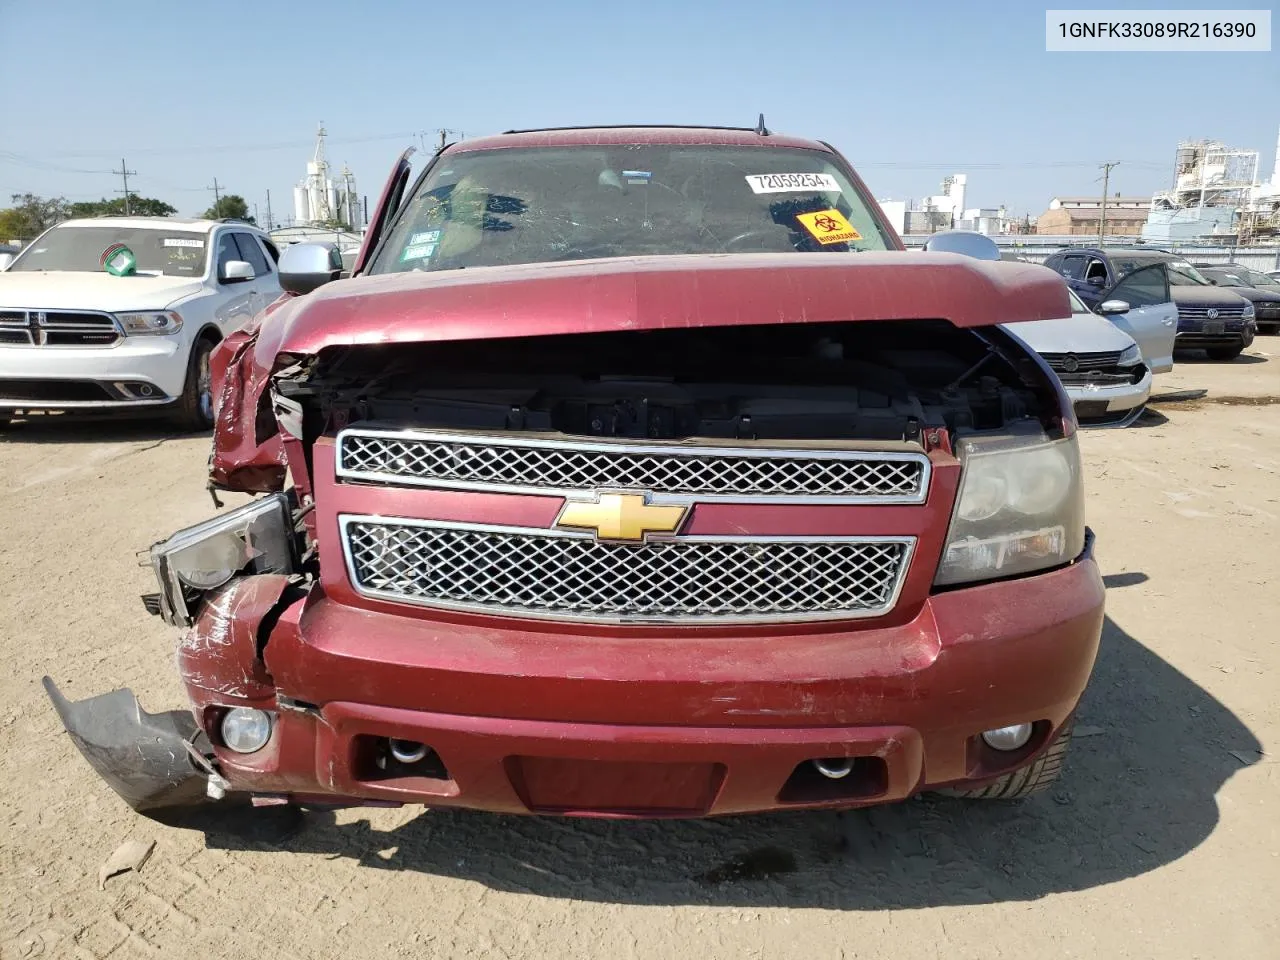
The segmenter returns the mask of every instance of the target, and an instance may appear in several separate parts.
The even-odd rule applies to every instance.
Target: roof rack
[[[763,128],[763,114],[757,127],[724,126],[700,124],[604,124],[548,127],[543,128],[513,129],[504,131],[502,135],[580,130],[607,129],[699,129],[746,132],[769,136],[769,132]]]

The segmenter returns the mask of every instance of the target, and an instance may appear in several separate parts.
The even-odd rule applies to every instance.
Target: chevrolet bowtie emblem
[[[644,494],[601,494],[596,501],[568,500],[555,523],[557,527],[593,530],[598,539],[633,541],[643,541],[647,533],[673,533],[678,530],[688,510],[687,504],[657,505],[648,503]]]

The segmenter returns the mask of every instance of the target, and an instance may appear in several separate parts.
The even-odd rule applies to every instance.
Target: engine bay
[[[349,346],[327,350],[292,375],[276,378],[277,393],[302,404],[307,437],[361,421],[475,431],[524,431],[594,437],[675,440],[697,437],[742,440],[916,440],[925,428],[944,428],[952,434],[1001,429],[1028,417],[1044,419],[1056,411],[1052,388],[1040,369],[1000,328],[961,330],[944,321],[710,327],[435,343]]]

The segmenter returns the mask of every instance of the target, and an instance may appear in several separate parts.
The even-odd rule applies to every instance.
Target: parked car
[[[1274,279],[1263,273],[1235,264],[1218,265],[1212,264],[1195,264],[1199,271],[1212,284],[1229,288],[1235,293],[1250,301],[1254,307],[1257,326],[1260,333],[1280,333],[1280,279]]]
[[[1186,260],[1165,251],[1119,247],[1111,248],[1068,248],[1046,258],[1045,265],[1059,272],[1087,306],[1107,316],[1117,316],[1115,300],[1131,306],[1124,316],[1132,316],[1136,310],[1157,312],[1164,320],[1176,309],[1176,348],[1204,349],[1212,360],[1232,360],[1251,344],[1256,333],[1253,305],[1229,290],[1216,289]],[[1142,346],[1145,354],[1148,346],[1136,330],[1128,330]],[[1153,370],[1161,371],[1152,361]]]
[[[1143,360],[1139,346],[1130,336],[1107,319],[1093,312],[1072,292],[1072,311],[1070,317],[1013,324],[1010,328],[1044,359],[1059,378],[1072,402],[1081,427],[1122,427],[1130,425],[1142,415],[1151,392],[1152,373]]]
[[[1105,595],[1087,531],[1075,418],[1054,374],[1000,324],[1068,316],[1067,287],[1041,266],[905,251],[857,175],[829,145],[755,130],[628,127],[518,132],[449,145],[412,182],[403,157],[385,187],[349,280],[329,247],[291,245],[279,264],[289,298],[218,346],[214,368],[219,413],[209,471],[213,488],[262,495],[154,546],[158,590],[146,607],[187,631],[176,655],[190,708],[149,715],[127,689],[72,703],[46,678],[48,693],[82,755],[133,808],[158,816],[233,795],[277,803],[420,803],[514,813],[643,817],[872,805],[943,787],[980,799],[1026,797],[1057,777],[1098,647]]]
[[[27,246],[0,276],[0,423],[22,411],[81,411],[169,413],[188,429],[208,429],[214,422],[209,359],[215,346],[280,295],[276,249],[263,232],[245,222],[123,217],[65,221],[49,229]]]
[[[0,272],[6,270],[16,257],[21,250],[21,246],[14,244],[0,244]]]
[[[1095,314],[1071,291],[1071,315],[1060,318],[1017,323],[1008,326],[1050,366],[1067,392],[1081,426],[1120,427],[1131,425],[1142,413],[1150,394],[1152,374],[1142,360],[1140,348],[1134,339],[1104,318]],[[953,230],[932,234],[921,249],[927,252],[949,252],[990,261],[1008,260],[1008,255],[988,236],[973,231]],[[1114,304],[1113,313],[1127,312],[1128,304]],[[1171,350],[1171,331],[1164,346]]]

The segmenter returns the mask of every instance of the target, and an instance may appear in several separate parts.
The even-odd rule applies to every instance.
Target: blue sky
[[[1262,151],[1262,170],[1269,176],[1280,122],[1280,53],[1052,54],[1044,52],[1044,4],[1021,2],[667,2],[469,2],[382,0],[223,0],[219,3],[0,0],[0,62],[6,82],[0,112],[0,206],[16,191],[96,199],[121,186],[109,172],[126,157],[139,193],[166,199],[188,215],[209,205],[213,180],[264,209],[268,189],[277,218],[288,215],[291,186],[304,172],[318,120],[329,130],[329,160],[349,163],[371,205],[398,150],[443,126],[476,135],[516,127],[620,122],[660,122],[752,125],[761,110],[774,130],[828,140],[848,155],[878,197],[919,198],[936,192],[946,172],[969,173],[968,205],[1000,205],[1037,215],[1053,195],[1098,192],[1096,163],[1119,160],[1111,190],[1147,194],[1168,184],[1176,141],[1201,136]],[[1188,9],[1264,5],[1201,0]],[[1170,7],[1130,0],[1124,8]]]

